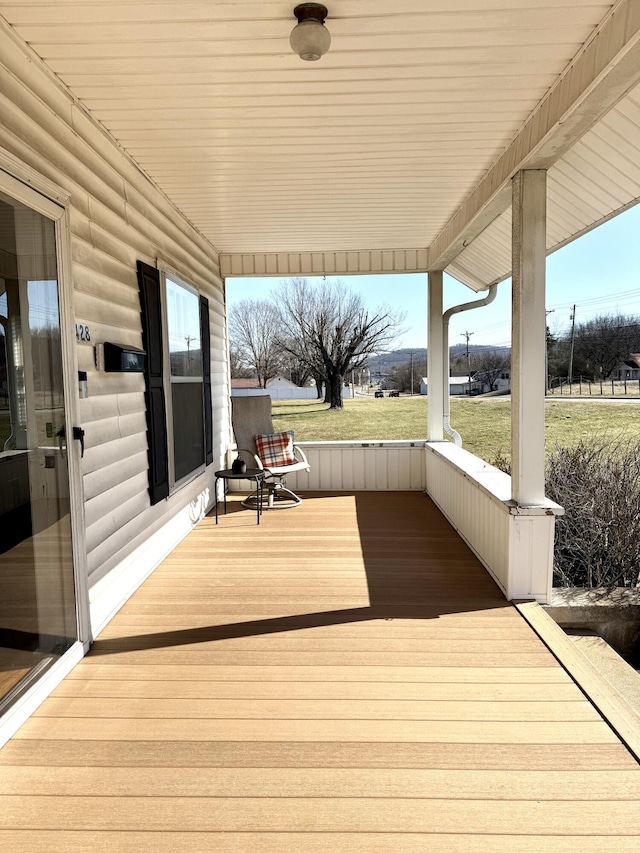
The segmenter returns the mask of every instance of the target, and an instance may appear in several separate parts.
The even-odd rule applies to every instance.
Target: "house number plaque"
[[[84,342],[91,343],[91,336],[90,329],[89,325],[77,323],[75,325],[76,336],[77,342]]]

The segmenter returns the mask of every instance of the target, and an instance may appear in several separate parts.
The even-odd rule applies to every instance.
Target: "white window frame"
[[[171,268],[159,262],[157,266],[160,272],[161,280],[162,335],[163,343],[163,379],[166,414],[167,445],[169,478],[169,494],[171,495],[198,477],[205,471],[206,465],[204,404],[202,410],[203,436],[203,456],[201,465],[191,471],[177,481],[175,475],[175,467],[172,384],[186,383],[191,384],[199,383],[204,391],[204,376],[202,370],[202,363],[199,377],[172,377],[170,359],[167,290],[167,280],[193,294],[198,302],[198,318],[199,316],[199,291],[187,282]],[[202,332],[200,328],[200,350],[202,353]]]

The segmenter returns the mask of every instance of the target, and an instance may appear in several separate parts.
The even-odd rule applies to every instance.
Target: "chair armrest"
[[[294,444],[293,446],[294,454],[299,460],[309,467],[310,467],[305,453],[303,449],[299,445]]]

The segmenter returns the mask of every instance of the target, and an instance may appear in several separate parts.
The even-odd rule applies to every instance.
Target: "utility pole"
[[[570,391],[568,392],[571,394],[572,379],[573,367],[574,345],[575,325],[576,305],[574,304],[571,316],[572,326],[571,334],[570,353],[568,375],[569,387]]]
[[[460,335],[466,338],[466,355],[468,368],[469,390],[469,396],[471,396],[471,372],[470,359],[469,342],[469,338],[475,333],[466,331]]]
[[[191,342],[196,340],[195,336],[188,335],[184,338],[187,344],[187,363],[191,362],[190,361],[190,346]]]

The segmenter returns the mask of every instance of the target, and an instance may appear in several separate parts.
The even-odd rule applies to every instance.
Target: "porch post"
[[[428,347],[427,370],[428,396],[428,441],[443,441],[444,373],[443,330],[443,274],[442,270],[428,271]]]
[[[524,170],[517,173],[512,180],[512,246],[513,268],[512,311],[512,402],[511,417],[512,499],[520,506],[541,506],[545,497],[545,359],[546,339],[545,289],[546,241],[546,170]]]

